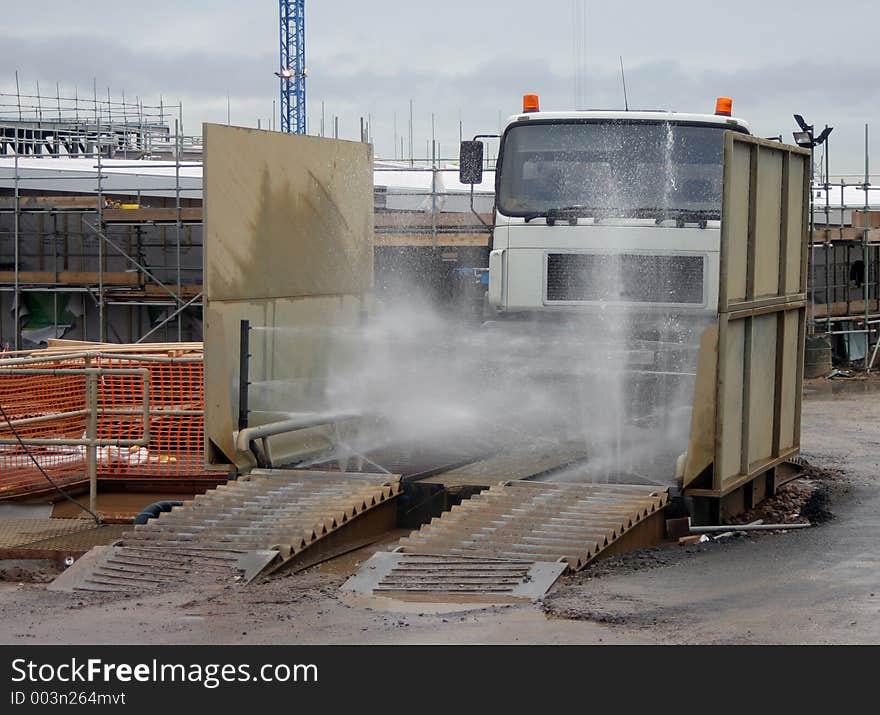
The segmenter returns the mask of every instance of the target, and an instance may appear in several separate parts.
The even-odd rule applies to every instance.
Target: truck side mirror
[[[460,147],[460,183],[472,185],[482,183],[484,147],[482,141],[462,141]]]

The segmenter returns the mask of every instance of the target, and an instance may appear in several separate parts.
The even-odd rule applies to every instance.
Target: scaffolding
[[[171,134],[170,126],[176,120],[182,133],[183,103],[168,105],[160,98],[159,104],[146,104],[137,97],[134,102],[126,100],[124,91],[120,99],[114,99],[108,88],[106,98],[99,96],[95,83],[90,97],[80,95],[76,89],[73,97],[62,95],[58,84],[54,96],[37,93],[0,93],[0,156],[63,156],[80,157],[102,152],[110,158],[169,157],[176,153],[201,154],[201,142],[199,137],[178,137]]]
[[[16,92],[0,94],[0,348],[23,349],[60,335],[86,341],[140,342],[201,339],[202,247],[201,138],[184,133],[182,104],[148,103],[100,94],[94,81],[88,93],[63,93],[57,84],[54,94],[20,92],[16,75]],[[377,183],[375,190],[377,291],[395,294],[395,283],[433,284],[439,297],[448,296],[460,268],[467,272],[486,266],[493,201],[492,188],[469,192],[449,189],[457,179],[456,159],[441,160],[441,145],[433,137],[426,141],[424,159],[415,156],[411,130],[408,157],[395,139],[395,159],[376,159]],[[32,326],[35,301],[48,301],[42,331]],[[361,119],[361,141],[371,142],[371,117]],[[486,170],[494,168],[491,152],[487,153]]]
[[[22,321],[37,296],[48,299],[50,322],[39,336],[57,338],[61,335],[87,341],[135,342],[201,339],[202,271],[202,233],[201,163],[189,160],[180,149],[184,141],[178,120],[169,136],[173,148],[168,160],[113,160],[99,141],[93,154],[24,153],[0,158],[0,276],[0,348],[26,349]],[[439,296],[454,279],[457,267],[477,268],[486,265],[493,192],[447,191],[446,185],[457,178],[457,169],[442,167],[436,159],[428,165],[377,167],[392,186],[375,187],[377,279],[380,292],[399,276],[413,273],[436,282]],[[65,328],[64,313],[73,308],[78,327]]]
[[[79,152],[74,159],[67,153],[39,152],[39,160],[66,158],[77,171],[65,175],[24,164],[33,155],[16,153],[10,157],[12,190],[0,193],[0,255],[12,257],[11,265],[0,258],[0,295],[12,293],[13,349],[22,349],[22,319],[26,299],[39,294],[52,296],[52,328],[47,334],[59,338],[63,315],[69,306],[74,314],[82,317],[79,339],[106,342],[110,331],[115,342],[200,338],[200,329],[186,331],[185,318],[200,322],[197,312],[201,305],[201,197],[191,198],[196,190],[181,183],[182,170],[199,165],[182,161],[182,136],[176,131],[169,135],[173,148],[171,161],[161,162],[161,173],[146,186],[140,174],[119,174],[127,168],[142,169],[153,163],[144,161],[134,165],[113,163],[114,174],[108,173],[108,151],[99,135],[95,153]],[[109,310],[129,311],[129,335],[123,336],[108,315]],[[150,320],[150,309],[163,313],[143,329],[144,310]],[[97,314],[96,325],[89,326],[90,301]],[[67,187],[64,192],[44,189],[54,184]],[[81,295],[81,305],[70,304],[73,294]],[[8,346],[7,334],[1,337]]]
[[[871,184],[868,125],[865,129],[864,175],[861,181],[850,183],[845,179],[830,181],[830,154],[826,145],[824,156],[824,167],[819,181],[812,183],[809,282],[809,330],[811,334],[834,337],[845,342],[847,353],[856,343],[856,351],[868,372],[875,367],[880,343],[880,209],[880,195],[875,193],[880,187]]]

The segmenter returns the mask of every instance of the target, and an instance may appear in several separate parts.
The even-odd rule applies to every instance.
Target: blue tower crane
[[[305,0],[280,0],[280,69],[276,73],[280,81],[280,100],[281,132],[306,134],[306,80],[307,70],[305,64]]]

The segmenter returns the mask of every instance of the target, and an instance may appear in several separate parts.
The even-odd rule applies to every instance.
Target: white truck
[[[750,134],[748,123],[730,116],[731,100],[719,98],[716,114],[691,114],[650,111],[539,111],[536,95],[525,95],[523,113],[510,118],[502,130],[496,174],[495,216],[489,259],[488,301],[501,315],[617,306],[640,312],[672,309],[679,313],[714,313],[717,307],[723,135],[726,129]],[[462,144],[461,182],[474,184],[481,179],[483,145],[479,140]]]
[[[506,356],[526,384],[538,383],[541,388],[523,396],[523,405],[538,398],[554,406],[544,428],[548,435],[586,436],[593,459],[592,476],[660,481],[674,473],[674,463],[687,445],[700,340],[703,331],[717,319],[719,278],[724,131],[751,133],[748,124],[731,116],[731,100],[719,99],[716,114],[692,114],[651,111],[539,111],[536,95],[525,95],[523,113],[512,117],[501,131],[489,260],[488,301],[494,314],[485,324],[494,353]],[[461,181],[468,185],[482,181],[483,145],[479,138],[461,145]]]

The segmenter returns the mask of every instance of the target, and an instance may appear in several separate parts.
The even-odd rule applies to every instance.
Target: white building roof
[[[19,189],[23,191],[45,191],[79,193],[98,193],[98,164],[95,158],[45,158],[19,157],[17,164],[14,157],[0,157],[0,188],[14,188],[17,167]],[[159,197],[174,197],[176,193],[176,169],[174,161],[103,159],[101,163],[102,191],[109,194],[136,194]],[[435,173],[430,169],[385,162],[376,167],[374,174],[375,187],[386,188],[389,193],[431,193]],[[201,162],[183,161],[179,167],[181,198],[201,198],[203,171]],[[470,186],[459,183],[457,167],[447,165],[436,171],[436,192],[441,193],[470,193]],[[494,191],[494,172],[486,171],[483,184],[473,187],[476,193],[490,193]]]

